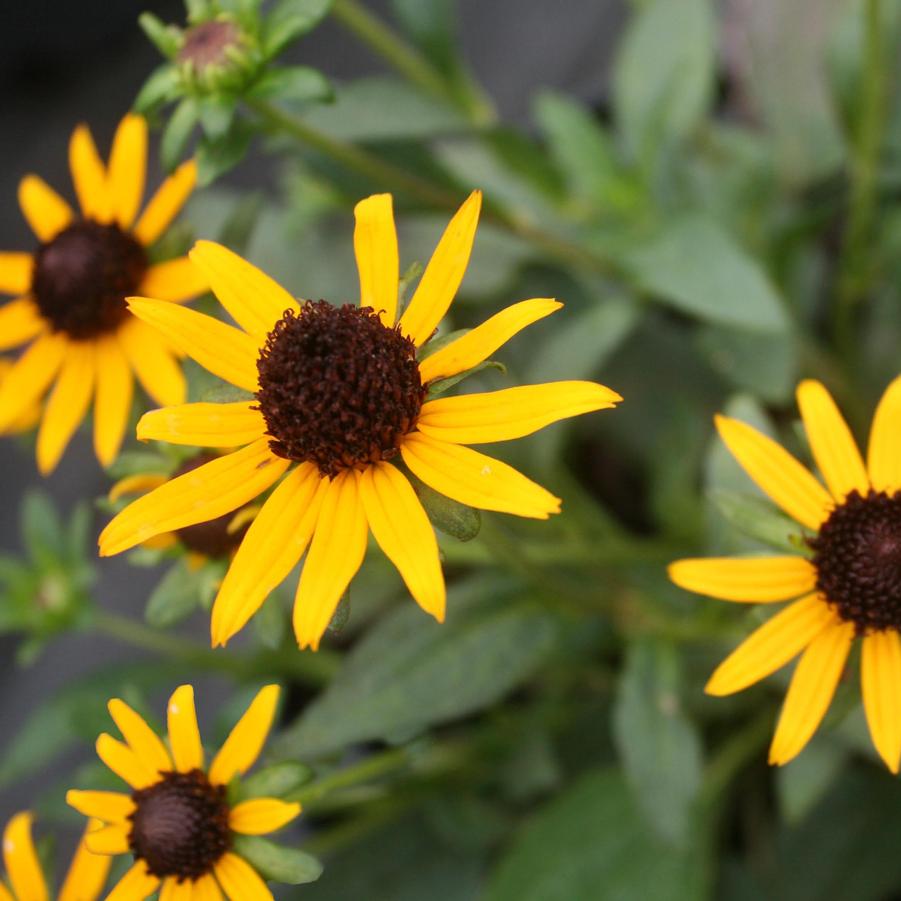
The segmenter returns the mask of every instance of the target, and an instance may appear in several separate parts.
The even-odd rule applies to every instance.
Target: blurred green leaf
[[[325,102],[334,99],[334,89],[324,74],[310,66],[295,66],[291,67],[272,69],[263,75],[248,92],[248,97],[261,100],[276,100],[281,102],[296,103]]]
[[[220,93],[209,93],[198,98],[198,116],[201,127],[209,139],[215,141],[220,140],[225,136],[232,124],[236,110],[236,98]]]
[[[161,141],[161,151],[162,163],[165,170],[170,172],[174,170],[184,157],[193,131],[197,123],[199,113],[196,101],[192,98],[186,97],[178,105],[166,124]]]
[[[148,38],[165,57],[174,57],[180,48],[182,39],[180,30],[172,26],[168,26],[152,13],[144,12],[138,17],[138,23]]]
[[[294,761],[287,761],[266,767],[243,779],[241,783],[241,798],[272,797],[280,798],[309,782],[313,776],[313,771],[304,764]]]
[[[205,136],[198,145],[196,155],[199,187],[207,186],[239,164],[244,158],[249,148],[254,132],[250,125],[239,120],[234,120],[226,134],[216,140]]]
[[[199,605],[203,574],[200,569],[192,569],[187,564],[186,558],[182,557],[170,568],[151,593],[145,609],[145,618],[148,624],[160,628],[164,628],[174,625],[189,616]]]
[[[234,844],[236,852],[251,863],[266,879],[285,884],[295,885],[311,883],[319,878],[323,870],[322,864],[313,856],[299,849],[284,847],[260,837],[251,835],[241,835],[235,837]]]
[[[776,784],[780,809],[787,824],[800,823],[814,807],[829,791],[840,776],[848,757],[846,749],[829,736],[822,735],[814,738],[801,755],[788,766],[780,767],[777,771]]]
[[[49,495],[39,490],[32,490],[26,496],[23,502],[21,513],[21,524],[23,541],[29,553],[36,562],[46,564],[58,558],[66,556],[67,546],[60,517]]]
[[[479,510],[466,506],[443,495],[411,474],[409,478],[432,524],[441,531],[461,541],[469,541],[477,536],[481,527],[481,515]]]
[[[287,45],[316,27],[329,12],[333,4],[333,0],[279,0],[264,21],[263,48],[265,57],[271,58],[279,54]]]
[[[804,545],[804,531],[801,526],[780,512],[770,501],[758,496],[733,491],[711,490],[709,495],[716,508],[730,524],[740,532],[757,541],[781,551],[797,554],[811,552]]]
[[[157,68],[143,84],[134,102],[135,111],[145,115],[153,111],[177,97],[180,83],[178,71],[174,66],[167,63]]]

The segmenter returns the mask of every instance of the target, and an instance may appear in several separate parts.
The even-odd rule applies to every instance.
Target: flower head
[[[33,817],[29,812],[22,812],[15,815],[6,826],[3,836],[3,854],[7,877],[11,887],[11,893],[0,881],[0,901],[48,901],[50,894],[32,838]],[[58,894],[58,901],[96,901],[105,886],[111,859],[90,853],[86,846],[86,838],[89,833],[103,827],[99,821],[90,819]]]
[[[181,302],[197,296],[207,286],[186,257],[153,264],[146,250],[159,238],[183,206],[195,183],[195,164],[187,162],[164,183],[139,217],[146,173],[147,127],[144,118],[127,114],[117,129],[108,166],[102,163],[88,128],[82,124],[73,131],[68,154],[81,215],[40,178],[28,174],[18,188],[20,205],[39,242],[35,251],[0,253],[0,293],[16,296],[0,308],[0,351],[30,345],[0,382],[0,433],[15,431],[52,386],[37,436],[37,461],[42,474],[53,470],[94,399],[94,445],[99,462],[107,466],[115,459],[122,441],[132,401],[133,373],[157,403],[180,403],[185,397],[185,382],[170,345],[128,312],[125,297],[141,290],[169,302]]]
[[[301,805],[263,796],[233,801],[240,788],[240,779],[256,762],[271,727],[279,694],[278,686],[263,687],[207,768],[196,717],[193,688],[184,684],[173,693],[168,706],[168,746],[152,730],[142,717],[120,699],[111,700],[108,708],[125,741],[102,733],[95,746],[102,761],[132,789],[130,793],[71,790],[66,801],[81,813],[103,822],[103,827],[88,834],[86,840],[91,853],[110,856],[131,853],[135,862],[109,897],[118,901],[137,901],[160,889],[166,898],[188,884],[193,891],[190,897],[217,898],[223,894],[232,901],[272,897],[259,873],[236,851],[236,840],[239,835],[263,835],[285,826],[299,814]]]
[[[800,655],[770,749],[770,763],[785,764],[801,751],[817,729],[828,708],[856,637],[862,639],[862,696],[872,741],[890,770],[898,772],[901,755],[901,377],[886,389],[873,421],[865,465],[849,429],[826,389],[816,381],[804,381],[798,388],[798,401],[810,448],[826,487],[787,451],[746,424],[724,417],[716,418],[720,436],[747,473],[778,506],[812,534],[801,540],[809,545],[812,556],[684,559],[670,565],[670,577],[681,587],[723,600],[768,603],[797,599],[756,629],[715,671],[705,690],[712,695],[728,695],[756,683]]]
[[[278,483],[247,532],[215,601],[212,619],[213,645],[222,645],[241,628],[307,551],[293,613],[298,644],[316,648],[344,591],[363,561],[369,529],[400,573],[418,604],[441,621],[445,613],[445,589],[434,531],[410,481],[398,464],[447,497],[472,507],[541,519],[559,511],[560,500],[504,463],[464,446],[519,438],[563,418],[615,406],[618,394],[591,382],[561,382],[431,400],[429,389],[478,365],[516,333],[562,306],[552,299],[531,299],[512,306],[432,353],[427,343],[451,304],[465,273],[482,202],[478,191],[465,202],[444,233],[407,308],[398,316],[399,263],[391,195],[372,196],[356,206],[355,248],[361,287],[360,306],[299,301],[261,272],[220,245],[201,241],[190,254],[240,329],[191,311],[149,299],[133,298],[130,308],[210,371],[255,396],[227,404],[190,404],[149,413],[139,423],[138,438],[212,447],[244,447],[156,489],[121,512],[101,535],[101,554],[116,554],[159,533],[226,515]]]

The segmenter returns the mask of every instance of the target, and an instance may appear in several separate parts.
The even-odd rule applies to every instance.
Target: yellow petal
[[[0,901],[16,901],[16,899],[11,895],[9,891],[1,881],[0,884]]]
[[[226,852],[214,866],[214,872],[223,890],[231,901],[274,901],[273,896],[261,878],[251,866],[239,856],[231,852]]]
[[[293,618],[295,634],[300,648],[311,646],[315,651],[345,590],[362,563],[367,543],[367,524],[354,471],[343,471],[328,484],[324,493],[314,535],[306,558],[295,598]]]
[[[229,825],[232,830],[238,833],[252,835],[263,835],[275,831],[295,819],[301,811],[301,804],[291,803],[273,798],[256,798],[238,804],[230,812]]]
[[[59,334],[46,334],[35,341],[15,364],[0,383],[0,433],[7,431],[39,400],[55,377],[64,359],[68,342]]]
[[[154,243],[164,232],[181,210],[195,187],[197,168],[194,160],[189,160],[179,166],[171,176],[164,181],[143,212],[133,231],[135,237],[142,243],[148,246]]]
[[[354,246],[360,284],[360,307],[371,306],[386,325],[393,326],[396,318],[399,284],[399,252],[393,213],[393,203],[391,194],[381,194],[371,196],[359,202],[354,209],[355,219]]]
[[[169,877],[164,880],[161,892],[160,891],[159,901],[193,901],[194,895],[194,883],[191,881],[178,882],[175,877]]]
[[[193,686],[183,685],[176,689],[170,698],[167,710],[168,732],[173,761],[178,772],[188,772],[195,769],[202,769],[204,761],[204,753],[196,715]]]
[[[213,606],[211,624],[212,646],[223,645],[242,628],[269,595],[287,576],[305,551],[313,532],[327,483],[313,464],[304,463],[293,470],[274,490],[247,531],[222,583]]]
[[[47,328],[47,323],[40,315],[36,306],[31,298],[24,297],[11,300],[0,308],[0,350],[7,350],[21,345],[34,338]]]
[[[161,880],[149,873],[146,863],[142,860],[135,863],[126,873],[104,901],[143,901],[151,895],[159,886]]]
[[[480,191],[474,191],[464,203],[448,225],[426,268],[410,303],[401,318],[401,330],[419,346],[429,339],[450,306],[462,281],[470,256],[480,213],[482,196]]]
[[[158,333],[151,327],[135,318],[125,322],[118,332],[117,337],[126,356],[144,390],[153,400],[162,405],[176,405],[183,402],[187,393],[187,383],[181,367],[170,349]]]
[[[437,440],[456,444],[489,443],[523,437],[559,420],[614,406],[622,398],[602,385],[584,381],[568,381],[515,387],[492,392],[438,398],[423,405],[417,423],[419,431]]]
[[[85,831],[78,846],[58,896],[58,901],[97,901],[104,887],[113,859],[109,856],[92,854],[87,848],[85,839],[87,834],[101,828],[102,824],[98,820],[93,819],[88,821]]]
[[[888,630],[880,632],[872,632],[864,637],[861,661],[862,692],[867,721],[873,744],[892,773],[898,774],[901,757],[901,639],[895,630]]]
[[[401,450],[404,462],[417,477],[444,495],[469,506],[532,518],[547,519],[549,515],[560,511],[560,500],[503,462],[468,448],[437,441],[423,434],[413,433],[405,437]]]
[[[789,605],[755,630],[715,671],[705,688],[706,693],[717,696],[728,695],[742,690],[775,672],[804,650],[819,633],[836,622],[835,615],[824,601],[815,595],[810,595]]]
[[[726,558],[690,558],[673,562],[668,569],[669,576],[675,584],[687,590],[719,599],[741,602],[761,602],[766,603],[787,600],[813,590],[816,582],[816,570],[808,559],[798,556]]]
[[[129,837],[130,826],[125,825],[113,824],[91,831],[86,837],[85,841],[88,849],[92,854],[113,855],[129,853]]]
[[[156,772],[147,766],[130,747],[107,734],[103,733],[97,738],[96,747],[98,755],[108,768],[134,789],[146,788],[159,780]]]
[[[93,342],[70,342],[55,387],[50,395],[39,430],[37,440],[37,462],[39,471],[44,475],[49,474],[57,465],[72,436],[86,415],[93,391],[96,366],[96,358]]]
[[[255,339],[235,328],[209,316],[175,304],[144,298],[129,298],[129,307],[137,317],[157,329],[177,347],[210,372],[247,391],[255,392],[257,388],[257,362],[260,347]]]
[[[833,506],[832,500],[824,488],[802,464],[775,442],[745,423],[723,416],[717,416],[715,420],[720,436],[731,452],[756,484],[779,506],[796,521],[815,531],[828,518]]]
[[[223,246],[209,241],[198,241],[190,252],[190,258],[207,279],[216,296],[231,316],[248,333],[263,339],[287,310],[299,311],[299,306],[295,299],[275,281],[256,267]]]
[[[147,123],[143,117],[130,113],[124,117],[118,127],[114,138],[109,162],[108,181],[110,200],[113,217],[122,227],[127,229],[133,224],[141,203],[144,191],[147,163]]]
[[[873,419],[869,441],[868,454],[868,469],[873,490],[891,493],[901,489],[901,375],[887,387],[880,401]]]
[[[124,435],[131,409],[133,394],[133,381],[131,368],[119,341],[114,335],[105,335],[98,339],[96,345],[96,364],[97,386],[94,413],[94,447],[99,462],[105,467],[109,466],[117,457]]]
[[[222,901],[223,896],[213,875],[208,874],[201,877],[194,883],[193,887],[194,891],[192,901]]]
[[[70,224],[73,218],[73,213],[70,207],[46,182],[34,175],[27,175],[20,181],[18,195],[20,207],[33,232],[43,242],[49,241]]]
[[[556,300],[540,298],[523,301],[508,307],[475,328],[424,359],[420,364],[420,374],[424,384],[439,378],[449,377],[465,371],[481,363],[522,329],[560,309],[564,305]]]
[[[248,503],[272,485],[288,467],[289,461],[274,457],[269,449],[268,440],[263,438],[242,449],[195,468],[136,500],[109,523],[100,536],[101,556],[107,556],[119,553],[145,541],[155,535],[218,518]]]
[[[383,462],[371,466],[359,475],[359,489],[367,521],[376,540],[386,555],[398,569],[413,597],[422,608],[441,622],[445,618],[446,592],[435,532],[421,504],[407,478],[393,465]]]
[[[797,399],[812,453],[830,491],[837,502],[841,503],[850,492],[856,491],[865,497],[869,489],[869,482],[862,458],[850,430],[831,396],[822,384],[813,380],[804,380],[797,388]]]
[[[141,760],[144,765],[154,773],[172,771],[172,762],[163,742],[147,724],[143,718],[128,705],[119,699],[111,699],[108,704],[108,710],[126,742]]]
[[[84,217],[104,223],[109,222],[111,218],[111,207],[106,170],[98,152],[89,128],[84,124],[79,124],[73,132],[69,146],[69,163],[76,194]]]
[[[259,409],[252,409],[255,403],[251,400],[227,403],[194,403],[164,408],[146,413],[137,424],[137,436],[140,441],[159,440],[175,444],[205,447],[236,447],[250,443],[262,437],[266,431],[266,424]]]
[[[226,785],[236,775],[242,775],[253,766],[259,756],[270,730],[275,714],[280,692],[279,685],[268,685],[260,690],[242,717],[232,730],[222,747],[211,763],[209,774],[210,782],[215,785]]]
[[[135,809],[135,804],[129,795],[120,792],[100,791],[89,791],[69,790],[66,794],[66,803],[85,816],[94,818],[105,823],[124,823],[128,817]]]
[[[3,853],[6,871],[17,901],[48,901],[49,895],[32,839],[32,815],[26,812],[15,814],[6,827],[3,837]]]
[[[188,257],[179,257],[149,266],[140,284],[141,293],[152,298],[172,302],[180,302],[192,299],[208,291],[208,282],[202,271],[195,266]]]
[[[107,495],[109,501],[114,502],[126,495],[131,494],[139,495],[144,494],[158,487],[168,481],[168,475],[148,473],[125,477],[114,484]]]
[[[0,252],[0,293],[16,295],[30,292],[34,265],[34,255],[24,252]]]
[[[771,764],[782,765],[789,762],[803,749],[818,727],[828,708],[844,668],[854,635],[854,623],[837,621],[834,624],[822,630],[802,655],[794,672],[770,749],[769,760]]]

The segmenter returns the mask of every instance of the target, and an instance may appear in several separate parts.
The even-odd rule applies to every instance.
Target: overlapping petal
[[[354,209],[355,219],[354,246],[360,284],[360,306],[372,306],[386,325],[393,326],[396,320],[399,284],[399,251],[393,213],[393,200],[391,194],[381,194],[371,196],[359,202]]]
[[[47,328],[45,320],[41,317],[33,300],[26,297],[11,300],[0,308],[0,350],[6,350],[17,347],[31,340]]]
[[[684,589],[719,599],[741,602],[767,603],[787,600],[813,590],[816,582],[816,571],[811,561],[799,556],[780,556],[775,557],[721,558],[706,558],[684,559],[670,564],[668,572],[672,581]]]
[[[34,257],[31,253],[19,252],[0,252],[0,293],[13,295],[26,294],[31,289],[31,285],[34,266]]]
[[[266,430],[266,424],[258,408],[250,400],[230,403],[195,403],[168,407],[146,413],[138,423],[137,436],[140,441],[159,440],[174,444],[205,447],[236,447],[253,442],[262,437]]]
[[[49,895],[32,838],[32,814],[24,812],[15,815],[6,826],[3,836],[3,853],[5,868],[17,901],[48,901]]]

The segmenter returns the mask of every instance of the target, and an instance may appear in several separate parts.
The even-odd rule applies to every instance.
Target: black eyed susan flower
[[[252,767],[260,753],[271,726],[279,694],[278,686],[270,685],[260,691],[207,768],[195,711],[193,687],[184,684],[173,693],[168,704],[168,745],[157,736],[140,715],[118,698],[109,702],[109,711],[125,741],[103,733],[95,745],[102,761],[131,787],[131,794],[101,791],[69,791],[66,800],[76,810],[106,825],[87,834],[88,850],[99,855],[133,854],[134,863],[108,897],[109,901],[141,901],[159,889],[161,899],[193,899],[203,901],[227,898],[231,901],[271,901],[272,895],[255,869],[233,849],[235,835],[263,835],[282,827],[299,815],[301,805],[272,798],[254,798],[231,803],[234,781]]]
[[[50,893],[32,838],[33,817],[29,812],[22,812],[15,815],[6,826],[3,836],[3,854],[7,880],[11,887],[11,892],[0,880],[0,901],[49,901]],[[79,844],[57,897],[59,901],[95,901],[103,891],[110,866],[110,858],[91,854],[85,843],[87,834],[103,827],[101,822],[91,819]]]
[[[153,412],[140,420],[138,438],[212,447],[247,446],[159,487],[121,512],[101,534],[101,555],[117,554],[157,534],[219,517],[249,502],[281,480],[249,528],[218,593],[212,613],[212,644],[223,645],[241,628],[307,551],[294,606],[294,630],[300,646],[316,648],[346,587],[362,563],[370,529],[422,608],[441,621],[445,610],[445,589],[434,531],[411,484],[396,463],[402,461],[415,476],[449,498],[473,507],[541,519],[559,511],[560,500],[504,463],[464,446],[519,438],[563,418],[614,406],[620,396],[601,385],[583,381],[561,382],[429,400],[429,385],[477,366],[518,331],[562,306],[554,300],[534,299],[515,304],[428,356],[420,353],[452,303],[468,263],[482,199],[477,191],[465,202],[446,229],[405,312],[398,318],[398,249],[390,194],[370,197],[357,205],[354,242],[361,286],[360,306],[298,301],[260,271],[219,245],[200,241],[190,255],[240,329],[180,307],[137,297],[130,302],[134,312],[216,375],[255,395],[251,400],[222,404],[190,404]]]
[[[42,416],[37,442],[37,464],[44,475],[53,470],[94,398],[94,445],[99,462],[107,466],[118,454],[131,406],[134,373],[150,396],[160,404],[180,403],[185,397],[185,381],[171,347],[153,330],[129,314],[124,297],[140,290],[172,303],[188,300],[205,290],[202,278],[185,257],[155,264],[149,262],[146,248],[157,240],[183,206],[195,183],[195,164],[187,162],[164,183],[139,217],[146,173],[147,127],[144,118],[127,114],[116,131],[108,167],[102,163],[89,130],[83,124],[74,130],[69,147],[70,167],[82,214],[77,215],[65,200],[37,176],[27,175],[20,184],[19,200],[24,215],[40,243],[34,252],[0,252],[0,293],[16,297],[0,308],[0,351],[30,345],[0,383],[0,433],[11,431],[54,384]]]
[[[670,576],[680,587],[727,601],[768,603],[796,599],[757,629],[715,671],[705,690],[712,695],[728,695],[754,684],[800,655],[771,745],[769,762],[780,765],[789,762],[806,746],[827,711],[856,636],[862,640],[861,674],[863,703],[873,744],[891,771],[897,773],[901,756],[901,427],[901,377],[890,384],[878,406],[871,429],[867,459],[865,464],[849,429],[826,389],[816,381],[805,381],[798,387],[797,397],[810,448],[826,487],[784,449],[746,424],[723,416],[716,419],[719,435],[739,462],[768,497],[814,536],[806,538],[813,555],[679,560],[670,566]]]

